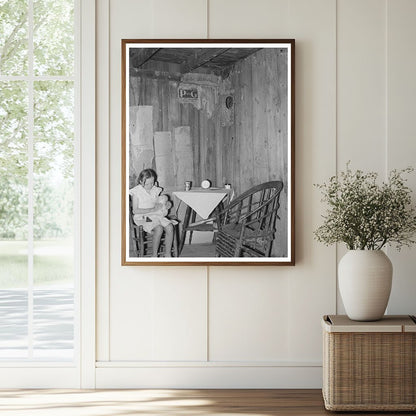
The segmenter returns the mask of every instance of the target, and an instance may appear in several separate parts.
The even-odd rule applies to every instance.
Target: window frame
[[[48,387],[75,388],[95,388],[95,336],[91,336],[95,331],[95,0],[74,0],[75,63],[73,76],[35,76],[33,72],[33,0],[28,0],[29,16],[28,74],[24,76],[0,76],[1,81],[27,81],[29,93],[28,124],[29,171],[28,175],[29,199],[29,225],[28,246],[29,288],[29,308],[32,308],[32,317],[28,324],[33,326],[33,131],[33,94],[35,81],[70,80],[74,82],[75,98],[74,112],[75,124],[75,139],[74,164],[75,168],[74,211],[74,303],[75,307],[74,328],[74,356],[72,362],[58,361],[31,361],[27,359],[0,362],[0,388]]]

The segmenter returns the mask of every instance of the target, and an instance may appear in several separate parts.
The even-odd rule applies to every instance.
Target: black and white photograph
[[[122,265],[178,264],[235,265],[294,265],[294,40],[122,40]]]

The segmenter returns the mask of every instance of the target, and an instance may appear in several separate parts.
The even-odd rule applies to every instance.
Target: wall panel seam
[[[101,12],[97,10],[98,24],[97,30],[98,36],[96,57],[99,68],[97,79],[97,153],[99,162],[96,167],[98,188],[97,193],[97,208],[100,212],[96,219],[97,227],[102,236],[97,242],[97,282],[99,281],[96,304],[100,303],[100,326],[96,333],[97,343],[97,351],[103,359],[110,359],[110,279],[109,272],[110,268],[109,243],[110,217],[109,213],[110,207],[110,167],[109,145],[110,113],[109,109],[110,95],[110,63],[109,59],[110,41],[110,0],[103,0],[97,5]]]

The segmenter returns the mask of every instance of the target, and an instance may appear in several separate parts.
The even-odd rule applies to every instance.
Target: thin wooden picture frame
[[[122,202],[122,266],[184,265],[231,266],[249,265],[278,266],[295,265],[295,39],[249,40],[122,39],[121,111],[122,115]]]

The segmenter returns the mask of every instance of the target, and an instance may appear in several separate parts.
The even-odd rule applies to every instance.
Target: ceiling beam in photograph
[[[161,48],[136,48],[130,50],[130,67],[135,68],[139,68],[152,58]]]
[[[213,65],[209,65],[214,59],[220,56],[229,50],[229,48],[200,48],[193,51],[194,53],[189,55],[184,63],[182,63],[182,72],[187,73],[199,68],[205,66],[211,67]]]

